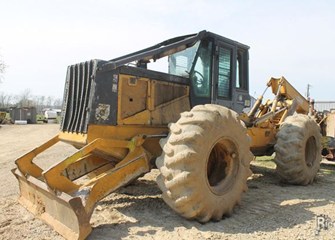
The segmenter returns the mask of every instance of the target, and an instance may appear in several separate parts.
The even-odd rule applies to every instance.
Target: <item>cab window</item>
[[[225,98],[227,98],[225,99],[231,98],[231,92],[232,72],[232,49],[229,48],[219,47],[218,66],[218,97]]]
[[[247,67],[248,65],[248,55],[247,51],[240,49],[239,49],[237,53],[236,68],[236,87],[237,89],[248,90],[248,71]]]
[[[194,94],[199,97],[210,97],[211,83],[211,76],[212,54],[212,42],[208,41],[204,41],[200,46],[196,57],[194,66],[191,72],[190,77],[192,82]]]

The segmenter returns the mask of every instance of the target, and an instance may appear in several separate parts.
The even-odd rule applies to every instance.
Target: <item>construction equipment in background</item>
[[[5,121],[6,117],[6,112],[0,112],[0,124],[1,124]]]
[[[179,214],[186,218],[200,221],[219,220],[225,215],[230,215],[235,205],[240,202],[242,193],[247,189],[247,178],[251,175],[250,162],[255,156],[276,153],[277,172],[285,182],[305,185],[313,181],[319,168],[321,157],[319,126],[308,115],[308,101],[283,78],[271,78],[267,84],[275,95],[274,99],[263,102],[263,95],[259,98],[248,114],[241,114],[243,109],[250,106],[248,64],[248,46],[207,31],[198,33],[174,38],[140,51],[107,61],[93,60],[69,66],[66,79],[61,130],[57,136],[16,160],[17,169],[12,169],[20,184],[20,202],[29,210],[52,226],[57,231],[68,239],[83,239],[91,233],[90,218],[98,201],[156,167],[161,171],[156,181],[161,189],[164,201]],[[70,143],[79,149],[74,154],[46,169],[42,169],[33,162],[35,157],[59,141]],[[168,67],[166,72],[149,70],[151,63],[168,57]]]
[[[327,160],[334,161],[335,159],[335,113],[333,110],[320,112],[315,110],[312,115],[321,128],[322,137],[321,141],[322,149],[322,157],[326,158]],[[314,109],[314,102],[312,102],[311,104],[313,111]]]
[[[335,112],[333,109],[320,111],[318,111],[320,110],[315,108],[315,103],[314,99],[310,99],[310,110],[309,114],[317,123],[320,126],[322,138],[321,139],[321,143],[322,149],[321,153],[322,157],[328,160],[333,161],[335,160]]]
[[[9,116],[7,116],[8,112],[8,109],[2,108],[4,109],[0,109],[0,124],[12,124],[12,122]]]
[[[322,145],[323,149],[322,151],[322,155],[328,160],[334,161],[335,159],[335,112],[331,111],[323,114],[323,121],[321,120],[319,124],[320,124],[322,129],[323,129],[322,134],[323,132]]]

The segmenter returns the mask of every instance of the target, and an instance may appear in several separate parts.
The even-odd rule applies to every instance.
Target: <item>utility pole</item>
[[[310,89],[311,85],[309,84],[307,84],[307,91],[306,96],[308,100],[310,96]]]

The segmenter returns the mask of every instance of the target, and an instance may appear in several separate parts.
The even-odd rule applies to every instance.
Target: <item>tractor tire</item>
[[[182,216],[188,219],[195,219],[202,223],[212,220],[218,220],[222,219],[223,215],[231,215],[235,205],[239,203],[243,192],[247,190],[247,179],[252,173],[250,169],[250,162],[253,156],[250,150],[250,141],[243,124],[238,118],[238,114],[222,106],[208,104],[196,106],[189,112],[185,112],[181,114],[181,118],[175,123],[169,125],[170,132],[167,138],[161,139],[160,143],[163,150],[162,155],[156,160],[156,164],[160,171],[157,182],[162,192],[162,196],[165,202],[174,210]]]
[[[321,157],[321,138],[320,129],[316,122],[306,115],[301,114],[297,114],[287,118],[281,126],[279,131],[277,134],[277,142],[274,147],[276,152],[275,161],[277,166],[276,171],[283,182],[299,185],[306,185],[312,183],[314,180],[320,167]]]

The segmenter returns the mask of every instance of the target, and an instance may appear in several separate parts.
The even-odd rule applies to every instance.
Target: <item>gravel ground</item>
[[[109,196],[99,203],[91,219],[93,231],[88,239],[241,239],[335,239],[335,164],[325,161],[322,165],[316,182],[308,186],[294,186],[281,184],[275,173],[272,162],[264,164],[264,161],[253,161],[252,166],[253,175],[248,182],[249,190],[245,193],[240,206],[235,207],[233,216],[218,222],[212,222],[205,224],[183,219],[173,212],[163,201],[155,181],[158,171],[154,170],[127,187],[123,188]],[[10,171],[15,166],[14,162],[16,158],[54,136],[58,131],[58,126],[53,124],[15,126],[13,125],[5,125],[0,128],[0,179],[1,183],[0,188],[0,239],[64,239],[41,221],[28,212],[16,201],[19,193],[17,181]],[[64,144],[59,144],[38,158],[42,165],[61,159],[75,151],[71,146]],[[322,229],[319,234],[315,236],[316,224],[316,217],[322,214],[327,215],[332,223],[327,230]]]

